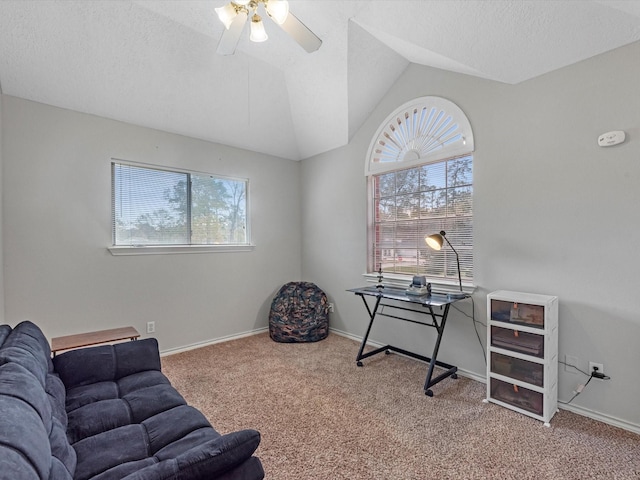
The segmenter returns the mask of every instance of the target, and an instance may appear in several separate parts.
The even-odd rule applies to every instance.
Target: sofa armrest
[[[164,480],[173,479],[208,480],[215,479],[238,466],[249,460],[260,443],[260,432],[248,429],[226,434],[192,448],[174,458],[166,459],[137,471],[127,476],[122,480]],[[256,465],[254,460],[250,470],[256,474],[255,479],[263,478],[264,474],[260,462]]]
[[[259,431],[247,429],[227,434],[196,447],[176,457],[177,466],[182,478],[209,478],[213,475],[221,473],[231,469],[249,459],[253,455],[259,444],[261,439]]]
[[[106,381],[114,381],[126,376],[144,371],[155,370],[161,371],[161,365],[157,340],[153,338],[126,342],[120,344],[91,347],[65,352],[53,358],[54,369],[58,374],[67,389],[79,386]]]

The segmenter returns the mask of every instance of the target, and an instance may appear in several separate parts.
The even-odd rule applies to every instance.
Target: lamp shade
[[[268,14],[277,24],[282,25],[285,21],[289,13],[289,5],[287,0],[268,0],[265,7]]]
[[[268,36],[265,30],[264,25],[262,21],[260,15],[254,14],[252,18],[251,25],[251,29],[250,40],[254,42],[263,42],[267,40]]]
[[[425,236],[425,241],[429,247],[430,247],[435,250],[440,251],[444,243],[444,232],[440,232],[439,234],[433,234],[426,237]]]
[[[224,25],[227,30],[229,29],[233,20],[236,16],[237,12],[233,5],[230,3],[222,7],[216,8],[214,9],[216,12],[220,20]]]
[[[457,252],[453,246],[446,237],[446,231],[441,231],[437,234],[433,234],[425,237],[425,241],[429,247],[435,250],[440,251],[445,241],[449,246],[454,253],[456,257],[457,269],[459,286],[460,292],[455,294],[449,293],[449,295],[455,295],[455,298],[463,298],[467,295],[464,293],[462,288],[461,275],[459,256]]]

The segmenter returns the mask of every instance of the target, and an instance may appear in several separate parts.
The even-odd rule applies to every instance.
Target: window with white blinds
[[[443,279],[457,282],[458,276],[455,253],[446,245],[438,252],[426,246],[425,237],[443,230],[459,256],[462,281],[473,281],[473,158],[471,154],[401,170],[369,176],[369,185],[371,214],[368,272],[377,272],[380,268],[386,273],[412,275],[424,275],[431,279]]]
[[[114,246],[187,245],[249,245],[247,217],[248,180],[227,178],[201,173],[176,171],[112,162],[112,198],[113,242]]]

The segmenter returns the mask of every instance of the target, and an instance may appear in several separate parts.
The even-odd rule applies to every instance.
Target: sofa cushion
[[[186,405],[182,405],[172,409],[164,411],[145,420],[142,424],[148,436],[149,450],[152,455],[155,455],[158,451],[171,443],[180,439],[191,432],[203,428],[211,428],[212,432],[216,437],[220,435],[213,429],[208,421],[201,412],[192,407]]]
[[[67,434],[70,442],[75,443],[89,436],[95,435],[115,428],[133,423],[139,423],[157,414],[186,403],[182,396],[169,384],[165,376],[158,371],[136,373],[134,382],[129,377],[113,382],[103,382],[93,385],[85,385],[69,389],[67,398],[68,420]],[[134,387],[141,387],[134,391]]]
[[[106,381],[93,384],[85,385],[68,389],[66,392],[66,411],[69,413],[85,405],[87,405],[104,400],[117,398],[119,394],[117,383],[112,381]]]
[[[6,337],[0,348],[0,364],[12,361],[22,364],[41,380],[44,386],[44,377],[46,373],[53,371],[50,346],[46,338],[40,329],[36,325],[29,321],[25,321],[18,324]]]
[[[66,433],[66,431],[60,423],[54,416],[52,424],[52,429],[49,435],[49,441],[51,449],[52,459],[52,467],[54,466],[64,468],[71,477],[75,471],[77,462],[77,458],[75,450],[69,443]],[[53,460],[57,460],[58,462],[53,461]]]
[[[31,351],[20,346],[6,346],[8,342],[5,342],[5,346],[0,349],[0,365],[8,363],[13,363],[18,364],[28,370],[37,380],[40,385],[40,388],[44,388],[45,379],[47,372],[46,364],[43,364],[41,360]]]
[[[131,421],[134,423],[139,423],[155,415],[178,406],[187,404],[184,399],[174,388],[167,384],[157,384],[152,386],[132,391],[123,396],[122,399],[127,405],[131,415]]]
[[[22,401],[25,405],[30,407],[39,417],[44,429],[48,434],[51,429],[51,406],[43,386],[35,376],[26,368],[20,364],[16,363],[6,363],[0,366],[0,395],[13,397]]]
[[[123,480],[135,480],[202,479],[217,478],[216,476],[230,470],[251,458],[260,441],[260,434],[254,430],[244,430],[221,436],[208,442],[188,450],[177,456],[147,467],[129,475]],[[262,469],[260,465],[258,475],[262,474]],[[241,477],[245,478],[256,478],[254,477]]]
[[[73,480],[72,476],[63,464],[57,458],[53,458],[50,471],[48,480]]]
[[[141,424],[132,424],[97,434],[81,440],[73,445],[76,451],[78,461],[74,477],[75,480],[86,480],[104,472],[109,469],[121,464],[143,460],[148,458],[148,438]]]
[[[141,390],[152,386],[164,384],[170,386],[171,384],[164,374],[159,371],[150,370],[152,371],[141,372],[124,377],[117,380],[117,385],[121,396],[127,395],[133,392]]]
[[[67,390],[77,386],[90,385],[113,380],[115,375],[115,360],[112,345],[104,345],[88,348],[84,348],[65,352],[53,358],[55,372],[59,375]]]
[[[260,442],[260,433],[254,430],[242,430],[227,434],[205,444],[191,449],[175,458],[175,463],[182,478],[206,478],[225,471],[241,463],[252,456]]]
[[[2,458],[2,474],[8,476],[5,478],[34,478],[45,479],[49,478],[49,473],[52,460],[48,437],[38,412],[28,403],[14,396],[3,394],[0,397],[0,412],[2,412],[2,427],[0,431],[0,458]],[[21,472],[14,477],[6,472]]]
[[[56,374],[47,373],[45,383],[45,390],[51,409],[51,429],[49,434],[52,456],[59,461],[59,466],[55,461],[52,465],[52,475],[54,475],[53,470],[60,470],[59,475],[62,475],[62,469],[66,470],[71,479],[76,467],[76,455],[75,451],[68,441],[66,430],[67,428],[68,419],[65,407],[65,391],[63,383]]]
[[[8,336],[12,329],[9,325],[0,325],[0,347],[2,346],[7,336]]]
[[[184,405],[153,417],[142,424],[133,424],[106,431],[100,434],[85,438],[74,445],[78,456],[78,464],[74,479],[113,480],[125,478],[130,479],[153,479],[160,480],[166,478],[204,479],[215,478],[216,473],[223,472],[240,464],[251,457],[260,442],[260,434],[253,430],[246,430],[222,436],[213,429],[199,411]]]
[[[158,344],[156,338],[149,338],[132,342],[125,342],[114,345],[114,353],[117,360],[115,377],[113,378],[118,379],[130,376],[139,372],[156,371],[161,371],[161,363],[158,348]]]
[[[88,404],[69,413],[69,421],[67,431],[68,440],[73,444],[85,438],[126,425],[131,424],[131,416],[127,404],[119,399],[108,399]]]
[[[121,480],[129,475],[138,471],[148,466],[156,464],[154,457],[149,457],[142,460],[126,462],[115,466],[91,478],[91,480]]]
[[[160,371],[161,365],[158,349],[157,340],[153,338],[149,338],[132,342],[126,342],[114,345],[106,345],[69,351],[57,356],[53,360],[55,370],[59,375],[67,389],[79,386],[89,385],[107,381],[112,381],[141,372],[150,371]]]
[[[33,467],[20,451],[14,450],[4,445],[0,445],[0,456],[2,459],[2,473],[5,478],[13,480],[39,480],[40,478],[37,471]]]
[[[67,426],[67,415],[65,407],[66,401],[65,386],[56,374],[50,373],[46,375],[45,384],[45,392],[47,393],[52,412],[53,417],[56,418],[65,430]]]

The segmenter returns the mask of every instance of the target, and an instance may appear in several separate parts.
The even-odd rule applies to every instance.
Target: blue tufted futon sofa
[[[261,462],[253,454],[261,440],[256,430],[244,430],[223,435],[219,434],[199,411],[189,406],[161,372],[157,341],[149,339],[70,351],[52,358],[49,345],[41,330],[32,322],[22,322],[13,329],[7,325],[0,325],[0,480],[68,480],[72,479],[117,480],[212,479],[232,480],[265,478]]]

